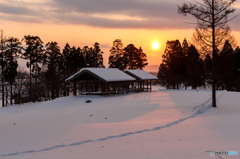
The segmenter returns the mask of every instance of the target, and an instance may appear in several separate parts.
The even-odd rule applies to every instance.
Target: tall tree
[[[145,53],[143,53],[143,51],[141,47],[138,49],[132,44],[129,44],[128,46],[123,49],[123,56],[121,58],[121,70],[123,70],[127,68],[130,69],[141,69],[148,65],[147,61],[147,57]]]
[[[50,87],[52,99],[54,99],[59,96],[58,95],[60,86],[59,81],[60,80],[59,67],[61,55],[60,51],[60,47],[59,47],[57,42],[50,42],[46,44],[46,51],[45,53],[47,58],[46,60],[46,64],[48,69],[46,73],[46,77],[49,83],[50,83]]]
[[[147,58],[147,56],[144,52],[143,54],[143,49],[141,47],[138,49],[137,64],[137,69],[142,69],[146,66],[148,65]]]
[[[4,100],[4,76],[3,76],[5,68],[6,68],[6,62],[7,64],[5,56],[6,44],[5,46],[6,37],[4,37],[3,30],[1,30],[1,41],[0,46],[1,52],[0,52],[1,72],[1,76],[2,92],[2,107],[6,106],[5,105]]]
[[[64,48],[63,51],[61,59],[62,58],[61,62],[62,61],[63,76],[64,80],[64,96],[69,95],[69,89],[66,84],[65,80],[70,76],[71,64],[70,56],[71,52],[71,48],[69,44],[67,43]]]
[[[10,84],[10,104],[12,105],[13,92],[12,91],[12,86],[15,81],[15,77],[17,76],[17,68],[18,66],[17,59],[22,52],[21,42],[20,42],[18,38],[11,37],[6,40],[6,50],[5,55],[7,63],[6,65],[6,69],[4,74],[5,80],[9,82]]]
[[[109,64],[108,62],[110,68],[117,68],[123,71],[124,70],[123,59],[122,60],[123,56],[123,44],[121,40],[122,39],[115,39],[117,40],[113,41],[113,45],[110,51],[109,62]]]
[[[217,72],[219,73],[221,80],[222,89],[224,90],[233,79],[234,77],[234,73],[235,69],[236,59],[234,59],[234,51],[231,44],[230,44],[228,40],[225,43],[225,44],[219,55],[218,62],[218,68],[217,66],[218,71]]]
[[[188,49],[186,59],[186,64],[187,76],[188,76],[187,80],[188,86],[192,86],[192,89],[196,89],[199,85],[200,86],[204,85],[204,76],[203,65],[203,61],[200,57],[200,55],[197,50],[192,44]]]
[[[96,42],[93,47],[89,48],[86,45],[83,49],[83,52],[85,56],[85,60],[87,68],[88,67],[92,67],[99,68],[106,67],[103,64],[103,53],[100,48],[99,43]]]
[[[24,36],[23,41],[25,41],[27,47],[26,47],[25,51],[22,55],[22,58],[30,61],[26,64],[29,69],[30,73],[29,78],[30,78],[30,82],[29,97],[31,101],[33,100],[32,97],[32,77],[33,75],[35,79],[37,77],[34,75],[40,74],[38,73],[40,69],[39,64],[40,66],[43,62],[44,64],[45,57],[43,53],[44,52],[43,43],[41,39],[37,36],[33,36],[29,35],[28,36]]]
[[[164,53],[162,57],[162,62],[159,68],[158,77],[163,85],[168,87],[167,88],[173,87],[172,88],[174,89],[179,88],[180,84],[184,83],[185,77],[185,63],[184,65],[185,59],[185,55],[183,54],[182,47],[178,39],[174,41],[167,41],[166,46]]]
[[[184,40],[182,44],[182,51],[184,55],[184,57],[187,57],[188,51],[189,48],[188,43],[185,37]],[[184,64],[183,68],[185,71],[184,76],[185,74],[184,78],[185,77],[184,81],[185,89],[187,89],[188,84],[189,86],[188,82],[187,71],[186,73],[187,70],[186,61],[187,63],[186,59],[187,58],[183,59],[184,60]]]
[[[196,2],[195,4],[191,3],[184,3],[180,8],[178,5],[178,9],[179,13],[184,15],[185,16],[188,14],[192,15],[193,17],[197,19],[196,37],[200,44],[202,44],[202,48],[206,47],[204,48],[210,47],[211,49],[213,61],[213,69],[212,76],[213,74],[212,83],[212,105],[213,107],[217,107],[216,102],[216,74],[215,76],[216,70],[216,50],[219,44],[219,42],[224,42],[227,34],[229,35],[230,27],[226,24],[232,19],[228,20],[228,15],[234,12],[235,10],[236,9],[230,7],[236,0],[203,0],[203,3]]]

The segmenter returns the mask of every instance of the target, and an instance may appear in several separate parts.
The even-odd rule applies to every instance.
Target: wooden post
[[[139,79],[138,82],[138,92],[140,90],[139,87]]]
[[[74,91],[73,89],[74,92],[73,93],[75,97],[77,95],[76,90],[76,81],[74,81],[73,85],[74,83]]]
[[[147,87],[146,89],[148,93],[149,88],[148,90],[148,84],[149,84],[148,80],[146,81]]]
[[[117,93],[119,94],[119,82],[118,85],[118,89]]]
[[[152,83],[150,79],[150,91],[152,91],[151,83]]]

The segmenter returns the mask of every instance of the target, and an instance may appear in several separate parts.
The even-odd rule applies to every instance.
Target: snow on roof
[[[81,70],[65,80],[67,82],[72,80],[78,77],[85,72],[89,72],[95,75],[106,82],[123,81],[135,81],[136,79],[123,72],[116,68],[85,68]]]
[[[139,70],[127,69],[129,70],[125,70],[125,74],[126,73],[136,78],[138,78],[142,80],[157,80],[159,79],[155,76],[143,70]]]

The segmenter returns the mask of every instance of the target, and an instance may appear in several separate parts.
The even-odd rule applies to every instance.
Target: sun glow
[[[152,48],[156,50],[156,48],[157,50],[160,46],[158,42],[154,42],[152,45]]]

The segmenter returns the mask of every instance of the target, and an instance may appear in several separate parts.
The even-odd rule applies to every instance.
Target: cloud
[[[83,25],[95,27],[106,28],[138,29],[167,29],[191,29],[196,26],[183,23],[186,22],[196,22],[196,20],[189,16],[185,17],[178,14],[178,10],[177,5],[181,5],[188,0],[140,0],[55,0],[39,2],[35,1],[22,2],[11,0],[11,3],[0,3],[0,16],[2,19],[27,23],[41,23],[46,22],[66,24]],[[239,26],[240,20],[236,20],[230,23],[233,30],[240,30]],[[235,13],[235,15],[240,12],[238,7]]]

